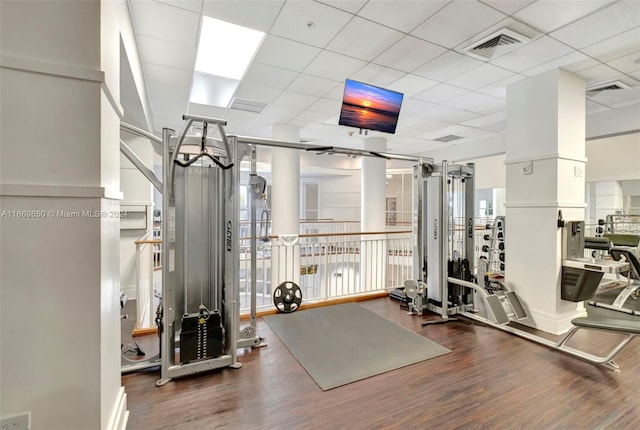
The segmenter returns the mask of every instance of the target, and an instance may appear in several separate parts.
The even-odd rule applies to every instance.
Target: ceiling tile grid
[[[404,93],[404,98],[396,134],[369,133],[387,137],[390,147],[430,148],[451,145],[504,130],[506,88],[515,82],[555,68],[562,68],[584,78],[588,85],[617,80],[631,87],[627,90],[609,91],[587,98],[587,115],[640,102],[640,2],[635,0],[534,1],[530,0],[268,0],[128,0],[156,130],[166,126],[179,127],[181,115],[187,109],[192,113],[227,118],[232,129],[268,138],[273,123],[297,124],[304,132],[323,142],[358,142],[357,130],[337,125],[346,78]],[[188,102],[191,90],[201,90],[201,103],[213,103],[217,96],[209,79],[193,72],[202,14],[265,32],[266,36],[233,96],[266,104],[264,111],[258,114]],[[464,48],[502,28],[518,32],[531,39],[515,49],[489,60],[482,60],[468,55]],[[465,139],[447,144],[430,140],[456,130]]]

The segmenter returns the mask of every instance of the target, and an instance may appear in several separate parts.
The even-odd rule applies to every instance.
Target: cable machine
[[[412,314],[422,315],[425,309],[441,314],[441,320],[425,321],[422,325],[451,321],[455,315],[477,321],[614,371],[620,371],[613,358],[640,333],[640,328],[636,321],[618,319],[615,315],[580,317],[572,320],[573,326],[567,334],[556,342],[521,329],[509,323],[527,317],[526,310],[514,292],[501,283],[500,288],[485,288],[484,279],[479,286],[472,272],[474,231],[473,207],[474,199],[473,165],[450,165],[443,161],[441,166],[420,162],[414,169],[413,224],[414,250],[413,255],[414,279],[405,281],[405,292],[410,299],[409,308]],[[563,244],[563,267],[561,289],[561,299],[576,302],[585,300],[592,296],[604,271],[622,271],[627,266],[622,262],[583,261],[584,249],[584,222],[564,222],[559,214],[558,228],[562,228]],[[607,331],[621,335],[619,342],[605,355],[595,355],[573,347],[567,344],[579,329]]]
[[[161,150],[163,162],[163,181],[159,180],[122,140],[120,149],[163,195],[162,254],[162,298],[157,314],[160,348],[160,359],[150,359],[143,363],[126,367],[128,371],[160,365],[161,376],[155,385],[160,386],[177,377],[223,367],[239,368],[242,364],[237,361],[237,348],[266,346],[265,339],[258,336],[256,329],[256,261],[255,249],[256,235],[256,202],[263,197],[265,180],[255,173],[255,148],[248,144],[238,143],[235,137],[226,135],[224,128],[227,121],[184,114],[185,123],[177,136],[174,130],[164,128],[161,139],[127,124],[121,124],[124,130],[150,139],[156,151]],[[239,228],[240,162],[249,157],[252,168],[248,186],[251,205],[251,312],[249,324],[241,327],[239,316],[240,308],[239,281],[240,267]],[[201,130],[201,136],[186,136],[194,124]],[[218,137],[209,136],[210,128],[218,132]]]
[[[467,309],[473,306],[473,297],[467,291],[449,283],[446,278],[453,277],[469,281],[473,276],[474,204],[474,164],[461,165],[449,164],[445,161],[440,165],[422,162],[418,163],[414,168],[413,205],[413,279],[405,282],[405,291],[410,300],[410,311],[421,316],[425,309],[440,314],[444,320],[463,309]]]

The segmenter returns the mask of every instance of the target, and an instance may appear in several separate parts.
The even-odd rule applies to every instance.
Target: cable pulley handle
[[[199,159],[203,157],[207,157],[215,163],[219,167],[224,170],[230,169],[233,165],[233,163],[225,164],[222,163],[214,157],[212,156],[205,150],[205,151],[192,158],[185,162],[178,160],[179,159],[174,160],[174,163],[179,165],[182,167],[188,167],[194,163]]]
[[[203,124],[203,128],[201,140],[201,145],[200,150],[201,148],[201,153],[205,152],[206,138],[207,138],[208,124],[209,123],[205,122]]]

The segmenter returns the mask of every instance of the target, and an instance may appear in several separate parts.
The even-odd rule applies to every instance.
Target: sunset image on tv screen
[[[342,107],[340,115],[339,124],[363,129],[380,131],[390,133],[395,133],[396,127],[403,98],[403,94],[351,80],[346,80]]]

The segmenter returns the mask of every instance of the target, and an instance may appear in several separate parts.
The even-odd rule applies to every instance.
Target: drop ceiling
[[[345,79],[353,79],[405,93],[396,135],[370,132],[387,138],[388,150],[410,154],[427,154],[432,150],[504,132],[506,87],[514,82],[559,67],[585,78],[588,87],[610,81],[619,81],[629,88],[598,93],[588,98],[587,114],[637,107],[640,114],[640,0],[533,1],[476,0],[351,0],[341,1],[319,0],[128,0],[156,133],[164,127],[181,128],[183,112],[226,119],[229,133],[271,138],[271,125],[282,123],[299,126],[301,139],[328,146],[361,147],[361,139],[355,129],[337,125]],[[206,79],[193,73],[198,37],[203,15],[266,32],[266,37],[233,95],[247,102],[266,105],[261,113],[210,106],[215,94],[190,104],[191,87],[206,85]],[[469,54],[466,48],[504,28],[524,36],[529,41],[487,60]],[[125,111],[135,112],[136,104],[123,97]],[[448,143],[436,140],[450,134],[461,137]]]

